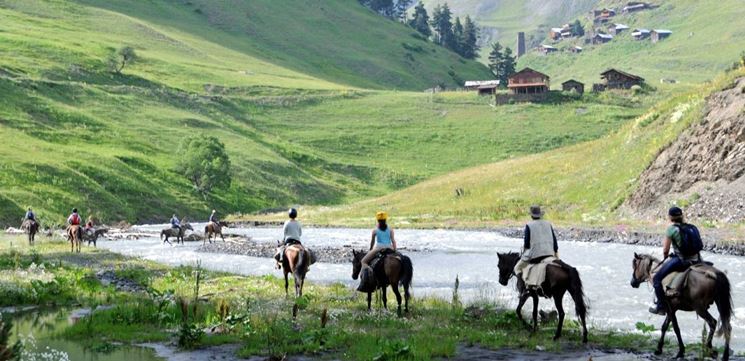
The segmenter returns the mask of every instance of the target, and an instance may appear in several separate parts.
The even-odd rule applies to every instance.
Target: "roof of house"
[[[584,85],[584,83],[578,81],[573,79],[569,79],[571,80],[568,80],[562,83],[562,85],[567,84],[573,83],[576,84]]]
[[[551,78],[547,75],[543,73],[537,71],[531,68],[527,67],[526,67],[515,73],[511,76],[508,78],[511,79],[515,77],[524,73],[528,73],[531,72],[539,74],[543,76],[547,79]]]
[[[647,4],[645,3],[641,3],[639,4],[638,4],[626,6],[621,10],[624,11],[633,10],[645,8],[647,7]]]
[[[660,34],[672,34],[672,31],[663,29],[653,29],[652,32]]]
[[[574,46],[574,49],[579,50],[583,50],[583,48],[579,46]]]
[[[555,28],[551,28],[552,33],[553,32],[560,33],[563,29],[564,28],[560,28],[554,27]]]
[[[550,45],[546,45],[544,44],[540,46],[545,49],[551,49],[556,50],[556,48]]]
[[[605,34],[599,33],[594,36],[606,39],[613,39],[613,36],[609,34]]]
[[[484,84],[484,85],[477,86],[479,90],[486,89],[493,89],[497,88],[498,84]]]
[[[464,86],[465,87],[473,87],[487,85],[494,85],[496,86],[500,84],[500,80],[481,80],[477,81],[465,81]]]
[[[517,84],[510,84],[509,83],[508,88],[525,87],[543,86],[547,86],[546,85],[545,83],[519,83]]]
[[[618,24],[614,24],[616,30],[627,29],[630,27],[624,24],[620,24],[616,23]]]
[[[604,76],[609,73],[614,72],[618,73],[627,77],[637,80],[645,80],[642,77],[635,75],[622,71],[612,68],[601,73],[601,76],[605,77]]]

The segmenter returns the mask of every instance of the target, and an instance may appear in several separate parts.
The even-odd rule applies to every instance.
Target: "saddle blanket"
[[[546,267],[548,266],[558,259],[554,257],[547,257],[539,263],[535,264],[530,264],[523,270],[522,275],[524,281],[527,287],[539,287],[545,281],[546,277]]]
[[[379,262],[389,255],[392,255],[400,261],[401,259],[401,254],[398,252],[391,249],[385,249],[381,251],[371,260],[371,261],[369,265],[371,269],[375,269],[375,268]]]
[[[687,285],[688,278],[691,272],[696,272],[705,275],[710,278],[716,279],[716,270],[712,265],[706,262],[694,264],[684,271],[680,272],[672,272],[663,279],[662,284],[665,290],[666,295],[672,297],[677,296],[681,290],[685,288]]]

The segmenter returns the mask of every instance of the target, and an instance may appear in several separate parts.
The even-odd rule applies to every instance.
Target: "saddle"
[[[537,290],[540,295],[544,295],[542,287],[546,280],[546,270],[548,266],[560,266],[553,263],[559,259],[551,256],[545,258],[538,263],[530,264],[523,269],[522,276],[524,283],[525,281],[526,288]]]
[[[386,258],[389,255],[394,255],[400,262],[401,258],[401,254],[393,249],[387,249],[389,248],[379,251],[378,254],[370,261],[369,265],[371,269],[375,269],[379,262]]]
[[[716,271],[713,267],[713,263],[709,262],[701,262],[689,266],[685,271],[679,272],[672,272],[663,279],[662,283],[667,297],[675,297],[679,296],[681,291],[687,286],[689,276],[693,272],[702,274],[709,278],[716,279]]]

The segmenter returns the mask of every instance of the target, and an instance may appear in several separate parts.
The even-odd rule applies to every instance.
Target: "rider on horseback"
[[[279,250],[278,267],[281,267],[284,259],[285,248],[289,245],[294,244],[300,244],[302,233],[302,226],[300,222],[296,220],[298,213],[294,207],[288,210],[288,215],[290,219],[285,222],[283,228],[283,243]]]
[[[550,223],[542,219],[544,213],[539,206],[535,205],[530,207],[530,215],[532,219],[525,227],[523,252],[520,260],[516,265],[514,271],[517,277],[522,277],[523,270],[530,264],[536,264],[548,257],[554,256],[558,258],[558,243],[553,229]]]
[[[396,251],[397,247],[393,230],[387,223],[388,216],[386,212],[376,212],[377,227],[372,232],[370,247],[369,252],[361,259],[362,267],[360,289],[361,291],[367,287],[369,282],[368,277],[372,277],[372,270],[369,265],[370,262],[377,257],[380,252],[384,250],[391,250]]]
[[[72,213],[68,218],[67,221],[68,225],[75,225],[79,226],[82,222],[82,218],[79,216],[77,208],[73,208]]]
[[[180,222],[175,213],[170,220],[171,228],[178,229],[181,227]]]
[[[219,221],[216,215],[216,210],[213,209],[211,214],[209,218],[209,222],[214,223],[218,223]]]
[[[31,207],[29,207],[24,217],[24,222],[27,221],[32,221],[36,222],[35,215]]]
[[[95,230],[94,229],[93,218],[91,214],[88,219],[86,223],[83,231],[92,236]]]
[[[662,283],[663,279],[672,272],[680,272],[684,271],[689,267],[694,264],[702,262],[700,252],[703,247],[698,230],[695,226],[684,222],[684,218],[682,210],[678,207],[671,207],[668,212],[669,220],[673,223],[668,228],[666,232],[666,236],[663,242],[663,253],[664,259],[662,264],[658,269],[653,278],[653,285],[655,290],[656,300],[655,305],[649,309],[649,312],[660,315],[665,315],[665,305],[664,307],[665,292]],[[674,250],[673,255],[669,255],[671,244]]]

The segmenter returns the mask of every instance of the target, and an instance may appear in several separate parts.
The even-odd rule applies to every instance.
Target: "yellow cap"
[[[380,221],[383,220],[387,220],[388,218],[388,216],[386,212],[380,211],[376,213],[376,220]]]

